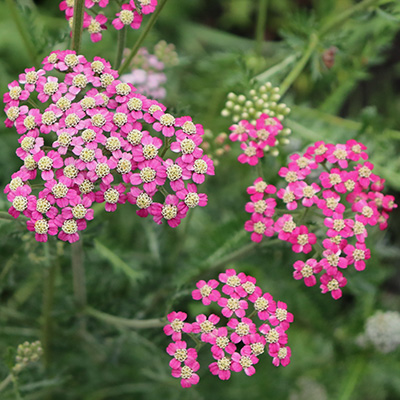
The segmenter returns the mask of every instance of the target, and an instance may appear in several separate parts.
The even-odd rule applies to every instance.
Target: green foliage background
[[[22,373],[17,381],[22,399],[96,400],[133,399],[263,399],[324,399],[321,394],[300,396],[303,386],[321,385],[328,399],[394,400],[400,398],[400,350],[385,356],[371,348],[361,350],[355,342],[367,318],[377,310],[400,310],[399,236],[399,212],[392,213],[388,232],[374,230],[367,240],[373,254],[364,273],[348,272],[348,285],[341,300],[336,301],[292,279],[292,265],[296,258],[285,243],[262,246],[240,258],[234,254],[251,240],[242,228],[245,221],[246,188],[257,176],[249,165],[239,165],[236,149],[219,160],[215,177],[209,177],[205,190],[209,196],[209,205],[204,209],[197,209],[175,230],[138,218],[132,206],[126,205],[110,215],[99,207],[83,238],[84,263],[86,274],[87,303],[98,310],[124,318],[143,319],[164,317],[171,310],[185,310],[191,317],[205,310],[190,299],[196,280],[211,278],[230,266],[256,277],[259,285],[278,299],[286,302],[296,318],[288,333],[293,355],[291,364],[285,368],[274,368],[268,356],[262,357],[254,377],[234,374],[229,382],[222,382],[208,372],[209,354],[200,354],[200,384],[188,390],[181,389],[179,381],[170,377],[169,356],[164,352],[168,341],[160,328],[137,330],[99,320],[77,309],[73,286],[71,246],[53,241],[46,246],[37,242],[20,221],[0,220],[0,381],[8,375],[8,366],[18,343],[40,339],[46,348],[43,362]],[[320,139],[335,143],[354,138],[367,144],[370,158],[379,174],[387,180],[387,191],[394,194],[400,190],[400,96],[398,90],[400,79],[400,6],[398,2],[381,1],[381,8],[372,7],[354,15],[350,21],[333,29],[320,41],[309,62],[284,99],[293,111],[284,124],[293,130],[290,143],[277,158],[271,158],[264,164],[266,177],[275,184],[277,171],[288,155]],[[254,38],[259,2],[250,0],[190,1],[169,0],[145,44],[150,47],[163,38],[175,44],[182,63],[168,73],[166,106],[188,114],[216,134],[227,130],[232,121],[220,115],[228,92],[242,93],[249,88],[251,78],[293,55],[298,58],[305,50],[311,33],[320,30],[336,16],[357,2],[350,0],[291,0],[269,1],[265,39],[258,52]],[[68,47],[68,27],[56,1],[15,1],[31,36],[40,60],[53,49]],[[0,90],[4,94],[8,84],[32,63],[4,1],[0,2]],[[17,134],[11,129],[5,129],[3,113],[0,129],[0,187],[4,187],[20,163],[16,156]],[[94,44],[84,35],[82,51],[88,58],[99,55],[112,61],[115,57],[116,31],[109,29],[101,42]],[[337,48],[334,66],[329,70],[323,63],[322,54],[332,46]],[[293,65],[270,77],[273,83],[279,85]],[[18,398],[11,384],[0,396],[2,400]],[[132,47],[139,33],[130,31],[127,44]],[[7,211],[8,204],[4,195],[0,193],[0,210]]]

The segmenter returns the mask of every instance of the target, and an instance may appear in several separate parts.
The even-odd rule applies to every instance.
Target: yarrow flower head
[[[246,375],[251,376],[256,372],[255,367],[264,351],[271,356],[273,365],[278,366],[287,366],[290,362],[291,349],[287,346],[288,338],[286,332],[293,320],[293,314],[287,310],[287,305],[281,301],[275,302],[272,296],[268,293],[264,293],[256,284],[256,279],[241,272],[237,274],[234,269],[229,269],[219,275],[218,281],[214,279],[208,281],[200,280],[196,285],[197,289],[193,290],[192,295],[193,299],[201,301],[204,305],[209,306],[213,303],[221,308],[220,315],[228,319],[227,324],[221,326],[222,318],[214,313],[209,315],[203,314],[196,315],[196,321],[191,324],[186,322],[187,314],[183,312],[173,312],[168,315],[168,323],[164,328],[165,334],[172,337],[172,341],[167,348],[167,353],[173,358],[170,362],[172,376],[181,379],[181,387],[189,387],[199,382],[199,378],[196,373],[200,367],[195,349],[189,347],[182,337],[184,333],[189,333],[192,338],[196,336],[195,341],[210,345],[211,353],[213,360],[209,365],[210,372],[223,380],[230,379],[231,373],[243,371]]]
[[[114,212],[120,204],[128,202],[137,206],[137,214],[141,217],[151,216],[157,224],[164,222],[175,228],[193,207],[207,205],[207,195],[198,190],[206,175],[214,175],[214,166],[201,147],[204,130],[200,124],[194,124],[190,116],[176,117],[168,113],[165,106],[138,93],[132,84],[122,82],[106,60],[96,57],[90,61],[70,50],[52,52],[43,62],[43,69],[27,68],[18,80],[9,85],[9,92],[4,95],[7,116],[6,127],[15,127],[20,137],[18,141],[20,146],[16,152],[23,164],[6,187],[5,192],[11,204],[9,213],[16,218],[21,214],[28,218],[27,229],[33,231],[37,240],[46,241],[49,235],[58,235],[59,239],[73,243],[79,239],[79,232],[87,228],[87,221],[93,219],[93,202],[104,203],[106,212]],[[106,0],[85,2],[87,7],[92,7],[95,3],[102,7],[107,5]],[[34,179],[36,188],[42,179],[43,187],[33,192],[31,183]],[[38,104],[37,108],[30,108],[30,99]],[[44,145],[44,135],[47,143],[52,143],[49,151]],[[156,4],[152,1],[140,3],[146,6]],[[53,77],[52,70],[64,77]],[[170,150],[169,159],[163,156]]]
[[[133,29],[139,29],[144,15],[150,14],[154,12],[157,5],[157,0],[125,0],[118,10],[112,1],[106,0],[85,0],[85,4],[83,24],[83,29],[88,31],[92,42],[99,42],[102,38],[102,33],[110,27],[108,23],[109,19],[113,17],[111,26],[118,30],[122,29],[127,26]],[[62,0],[59,5],[59,9],[65,12],[65,16],[72,29],[72,21],[74,9],[74,0]]]
[[[321,293],[330,293],[335,300],[342,296],[342,288],[348,283],[343,273],[352,264],[357,271],[363,271],[371,254],[365,243],[369,227],[377,225],[382,230],[386,228],[389,214],[397,206],[393,196],[381,193],[384,187],[382,178],[373,173],[374,165],[367,161],[366,146],[354,140],[350,140],[343,144],[331,144],[320,141],[309,147],[304,154],[295,154],[291,156],[288,166],[280,168],[278,175],[285,180],[277,187],[267,183],[259,176],[247,190],[251,201],[245,205],[245,210],[252,215],[245,225],[245,230],[251,233],[251,241],[260,242],[266,236],[270,237],[277,233],[279,239],[291,243],[294,253],[315,254],[306,261],[295,261],[293,277],[297,280],[303,280],[307,287],[316,285],[319,273]],[[280,199],[288,213],[277,212],[275,207]],[[241,131],[243,136],[248,126],[242,122]],[[289,213],[296,209],[296,218]],[[321,165],[323,168],[319,175],[317,170]],[[308,209],[314,209],[309,214]],[[316,259],[317,254],[322,258]]]

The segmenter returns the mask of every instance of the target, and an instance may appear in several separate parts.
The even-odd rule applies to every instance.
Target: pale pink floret
[[[51,97],[51,99],[54,103],[58,101],[62,96],[63,94],[67,92],[67,85],[64,83],[59,83],[57,77],[50,76],[45,80],[39,80],[37,84],[37,88],[36,88],[39,93],[38,96],[38,100],[44,103]],[[46,94],[44,91],[45,86],[48,82],[49,83],[56,85],[57,89],[56,90],[53,94]]]
[[[219,286],[219,282],[213,279],[212,279],[207,282],[203,280],[198,281],[196,284],[197,289],[192,291],[192,296],[194,300],[202,300],[203,305],[210,305],[212,301],[217,302],[221,296],[220,292],[215,289]]]
[[[327,161],[333,164],[337,163],[341,168],[346,169],[348,166],[348,160],[347,162],[348,157],[347,146],[344,144],[336,144],[336,145],[330,148],[327,153]]]
[[[32,92],[35,90],[37,81],[39,78],[45,74],[45,70],[39,69],[37,72],[34,67],[30,68],[25,69],[25,73],[20,74],[19,77],[19,82],[20,84],[24,84],[24,89],[29,90],[27,91]],[[35,83],[28,83],[27,80],[27,76],[26,74],[30,72],[36,72],[36,78],[37,78]]]
[[[310,287],[316,285],[316,278],[314,274],[321,273],[322,267],[317,260],[311,258],[304,262],[300,260],[296,261],[293,266],[295,270],[293,274],[294,279],[298,280],[303,279],[306,286]]]
[[[3,102],[7,104],[8,103],[10,103],[15,104],[12,102],[20,101],[24,101],[28,99],[30,95],[30,91],[21,88],[18,82],[16,80],[7,85],[10,90],[10,92],[6,92],[3,96]]]
[[[187,348],[187,342],[179,340],[174,342],[170,343],[166,349],[166,351],[170,356],[175,357],[170,361],[169,366],[173,369],[178,369],[183,364],[181,363],[187,360],[191,360],[195,361],[197,358],[197,351],[193,348]]]
[[[165,325],[163,329],[165,334],[168,336],[172,336],[172,340],[176,342],[176,341],[180,341],[182,336],[182,332],[189,333],[191,332],[191,324],[183,321],[187,319],[187,314],[181,311],[177,312],[174,311],[167,315],[167,318],[170,324]]]
[[[187,359],[186,361],[185,359],[184,365],[189,368],[190,377],[188,378],[183,378],[181,374],[182,373],[182,369],[183,368],[179,367],[176,369],[172,369],[172,376],[178,378],[182,378],[181,381],[181,385],[183,388],[187,388],[198,383],[199,381],[199,377],[195,372],[199,370],[200,366],[198,362],[191,359]],[[185,373],[185,377],[188,372],[187,370],[186,370]]]
[[[39,152],[44,144],[44,139],[41,137],[37,137],[35,138],[34,139],[34,143],[32,148],[28,150],[26,150],[22,148],[21,147],[17,148],[16,153],[18,157],[22,160],[23,160],[30,154],[35,154]],[[23,143],[21,142],[27,137],[29,137],[29,135],[25,135],[23,136],[22,136],[18,139],[19,143]]]
[[[39,152],[33,155],[33,159],[38,163],[38,168],[42,171],[41,174],[42,179],[46,181],[52,180],[54,177],[54,169],[62,168],[63,164],[63,160],[58,152],[51,150],[47,154],[41,149]],[[43,169],[41,161],[42,159],[46,159],[45,169]]]
[[[377,224],[378,223],[379,213],[376,206],[375,202],[371,201],[368,202],[364,200],[359,200],[361,201],[358,201],[352,205],[352,210],[359,213],[359,220],[365,225],[369,225],[373,226]]]
[[[232,131],[228,138],[232,141],[234,141],[245,142],[248,138],[249,131],[256,128],[246,120],[242,120],[238,123],[233,125],[229,128]]]
[[[231,370],[235,372],[239,372],[244,369],[245,374],[249,376],[253,375],[256,371],[254,365],[258,363],[258,359],[252,352],[250,345],[246,345],[241,349],[240,354],[236,352],[232,354]],[[250,363],[250,366],[246,366]],[[244,364],[245,366],[241,365]]]

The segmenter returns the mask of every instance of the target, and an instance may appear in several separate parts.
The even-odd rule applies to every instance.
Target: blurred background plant
[[[396,326],[394,316],[386,322],[370,322],[377,311],[394,312],[400,309],[399,211],[392,213],[387,232],[376,230],[366,240],[373,253],[363,273],[349,273],[349,283],[340,301],[319,294],[319,288],[309,289],[292,278],[294,256],[284,244],[255,246],[243,229],[247,188],[256,178],[253,168],[236,162],[239,151],[226,149],[219,156],[215,178],[207,180],[208,208],[198,209],[176,230],[137,218],[134,208],[125,205],[110,215],[100,209],[80,242],[73,246],[54,241],[44,245],[36,242],[23,223],[7,215],[9,205],[4,194],[0,195],[0,372],[1,399],[79,399],[89,400],[122,399],[206,399],[212,395],[220,399],[253,398],[303,399],[308,398],[387,400],[400,398],[400,349],[381,342],[381,349],[374,349],[374,332]],[[177,2],[169,0],[143,44],[149,53],[160,40],[175,44],[180,63],[165,72],[166,106],[203,124],[209,131],[209,145],[218,147],[233,120],[221,115],[229,93],[244,94],[268,82],[280,87],[280,96],[291,112],[284,118],[284,128],[291,129],[290,143],[280,147],[276,157],[267,156],[262,165],[271,184],[276,184],[278,171],[288,155],[318,140],[343,143],[351,137],[366,144],[377,173],[386,179],[386,191],[396,195],[400,188],[400,98],[397,88],[400,82],[400,3],[387,0],[282,0],[278,2],[239,0]],[[230,266],[256,277],[261,288],[286,302],[295,319],[290,332],[292,362],[286,369],[272,367],[267,356],[261,360],[254,377],[235,376],[228,382],[221,382],[206,370],[206,359],[200,371],[200,384],[186,391],[170,376],[161,319],[173,309],[182,309],[192,316],[199,312],[190,295],[197,279],[210,279]],[[55,0],[2,0],[0,23],[0,86],[2,94],[24,69],[38,64],[51,50],[68,48],[69,27]],[[40,368],[28,368],[18,378],[18,385],[3,385],[10,375],[8,347],[16,349],[21,342],[41,340],[43,352]],[[20,163],[15,154],[18,134],[4,127],[5,114],[1,114],[0,187],[4,187]],[[98,56],[114,61],[117,31],[105,31],[102,42],[94,43],[85,35],[80,50],[88,57]],[[126,47],[132,47],[141,32],[128,32]],[[360,336],[370,339],[360,348]],[[394,339],[387,331],[380,339]]]

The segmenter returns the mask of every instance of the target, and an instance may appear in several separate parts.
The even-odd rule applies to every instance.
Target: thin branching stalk
[[[129,319],[116,316],[105,313],[88,306],[84,311],[86,314],[91,316],[97,319],[112,325],[133,329],[141,329],[156,328],[160,328],[164,326],[167,320],[159,318],[143,320]]]
[[[127,31],[127,27],[125,25],[118,33],[118,42],[116,58],[114,68],[117,69],[120,67],[122,61],[123,53],[125,47]]]
[[[147,36],[147,35],[153,26],[163,8],[167,1],[168,0],[161,0],[159,4],[156,8],[150,19],[133,47],[131,51],[121,66],[118,71],[120,75],[126,70],[133,58],[137,53],[140,47]]]
[[[359,356],[359,358],[355,360],[354,364],[351,367],[342,387],[342,391],[338,399],[341,400],[349,400],[353,398],[353,393],[365,369],[366,361],[363,356]]]
[[[37,64],[37,55],[35,47],[32,41],[28,30],[28,26],[24,23],[18,10],[16,6],[15,0],[6,0],[11,16],[14,21],[19,33],[21,37],[27,52],[32,63],[35,65]]]
[[[259,7],[256,28],[256,33],[255,37],[256,41],[255,46],[255,50],[256,54],[260,56],[262,51],[262,45],[264,40],[264,36],[266,28],[267,14],[268,4],[268,0],[259,0]]]
[[[82,34],[83,30],[84,8],[85,0],[75,0],[74,5],[73,23],[72,30],[72,37],[71,46],[72,50],[76,51],[77,54],[79,54]]]

